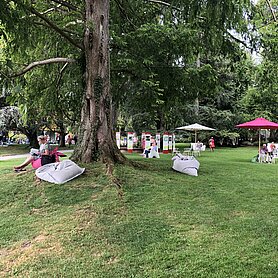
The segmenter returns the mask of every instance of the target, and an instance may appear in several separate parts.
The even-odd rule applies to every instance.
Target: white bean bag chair
[[[85,170],[85,168],[81,168],[71,160],[62,160],[64,161],[48,164],[47,164],[38,168],[35,173],[37,177],[45,181],[46,181],[57,184],[62,184],[71,180],[77,177],[82,174]]]
[[[198,176],[198,171],[200,164],[198,160],[193,156],[186,156],[178,154],[176,156],[172,158],[173,162],[173,164],[172,168],[177,171],[183,173],[193,176]]]

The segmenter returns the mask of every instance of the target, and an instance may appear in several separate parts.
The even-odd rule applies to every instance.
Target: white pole
[[[197,143],[197,130],[195,130],[195,143]]]
[[[259,154],[260,156],[260,152],[261,138],[261,132],[260,134],[261,129],[259,129]]]

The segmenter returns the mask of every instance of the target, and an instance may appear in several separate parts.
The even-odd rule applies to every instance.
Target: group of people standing
[[[263,144],[262,148],[260,150],[259,156],[260,162],[267,163],[271,162],[274,154],[277,150],[276,151],[276,146],[274,142],[272,142],[269,146],[268,148],[266,144]]]

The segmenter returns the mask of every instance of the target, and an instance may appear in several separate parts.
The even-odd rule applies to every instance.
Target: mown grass
[[[116,188],[105,175],[102,164],[84,165],[87,170],[84,175],[63,185],[56,185],[44,182],[38,185],[34,180],[34,172],[30,171],[23,174],[16,174],[11,171],[13,165],[19,161],[0,161],[1,180],[0,185],[0,276],[9,277],[154,277],[277,277],[278,270],[277,243],[278,196],[277,181],[277,164],[259,164],[249,162],[256,153],[256,148],[239,148],[237,149],[218,149],[213,153],[206,151],[198,158],[201,164],[198,177],[192,177],[172,171],[171,155],[161,155],[161,159],[144,159],[138,154],[127,155],[130,159],[142,163],[145,167],[134,168],[118,165],[114,173],[121,181],[124,193],[122,198],[118,197]]]
[[[0,147],[0,156],[14,155],[21,154],[29,153],[30,149],[29,145],[23,145],[25,144],[20,145],[16,144],[17,145],[1,146]]]

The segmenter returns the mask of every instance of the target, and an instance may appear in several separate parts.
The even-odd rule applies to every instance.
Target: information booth
[[[116,143],[118,148],[120,149],[121,145],[121,137],[120,132],[116,132]]]
[[[169,152],[169,134],[168,132],[164,132],[163,137],[163,152],[164,154],[168,154]]]
[[[168,148],[169,152],[172,152],[173,148],[173,136],[174,135],[170,134],[168,136]]]
[[[134,152],[133,151],[133,146],[134,132],[128,132],[127,141],[127,151],[130,153]]]
[[[126,150],[130,153],[134,151],[138,151],[138,150],[143,152],[146,149],[150,149],[152,145],[156,145],[158,150],[158,152],[162,152],[165,154],[167,154],[174,151],[175,147],[175,135],[168,132],[164,132],[163,134],[156,132],[158,133],[144,132],[142,133],[141,138],[137,136],[135,132],[128,132],[126,136],[122,135],[121,132],[116,132],[116,142],[119,149]]]
[[[161,141],[160,143],[161,139],[160,141],[161,136],[160,133],[156,133],[155,140],[156,140],[156,144],[158,147],[158,152],[160,152],[160,151],[161,146],[160,148]]]

